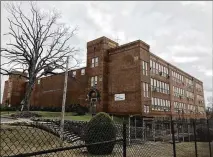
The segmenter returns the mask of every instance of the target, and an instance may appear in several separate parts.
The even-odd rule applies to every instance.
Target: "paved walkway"
[[[1,124],[13,123],[18,122],[28,122],[26,123],[30,122],[34,122],[29,119],[24,118],[20,118],[14,119],[15,118],[3,117],[2,115],[1,120]]]

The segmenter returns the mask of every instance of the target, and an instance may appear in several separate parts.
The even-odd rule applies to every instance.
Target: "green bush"
[[[1,106],[0,109],[0,111],[16,111],[17,109],[17,107],[11,107],[5,106]]]
[[[198,125],[196,130],[197,134],[197,137],[200,139],[198,140],[204,142],[213,141],[213,129],[211,128],[210,127],[208,131],[208,127],[206,126],[199,125],[199,127]],[[208,133],[209,130],[209,135]]]
[[[113,120],[112,120],[108,114],[104,113],[99,113],[91,119],[88,123],[85,132],[85,143],[88,144],[96,143],[101,142],[115,140],[116,138],[116,131]],[[103,155],[112,153],[115,143],[116,142],[109,142],[111,143],[106,143],[95,145],[88,146],[87,149],[90,154],[99,155]]]

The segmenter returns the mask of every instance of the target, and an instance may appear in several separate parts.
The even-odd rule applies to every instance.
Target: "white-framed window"
[[[95,76],[95,85],[97,85],[98,77],[99,76]]]
[[[160,89],[160,82],[157,80],[156,79],[157,85],[157,90],[159,93]]]
[[[91,67],[95,67],[95,60],[96,59],[92,58],[92,63]]]
[[[143,81],[143,96],[145,97],[149,97],[148,83],[144,83]]]
[[[94,85],[94,77],[91,77],[91,87],[95,86]]]
[[[91,67],[97,67],[98,65],[98,57],[94,57],[96,58],[92,58],[92,63]]]
[[[160,106],[160,100],[161,99],[157,98],[158,102],[157,105]]]
[[[98,80],[97,76],[93,76],[95,77],[91,77],[91,87],[95,86],[96,84],[97,86],[97,78]]]
[[[149,113],[149,106],[145,105],[144,106],[144,113]]]
[[[167,100],[163,100],[163,104],[164,102],[163,106],[166,107],[167,106],[166,101],[167,103]]]
[[[40,79],[38,79],[37,84],[40,84]]]
[[[76,75],[76,71],[73,71],[72,73],[72,77],[75,77]]]
[[[155,88],[157,85],[157,80],[154,79],[153,81]]]
[[[161,92],[164,93],[164,82],[161,82]]]
[[[164,82],[162,82],[158,80],[151,78],[151,85],[153,91],[155,88],[157,92],[166,93],[164,94],[169,94],[169,87],[168,89],[169,86],[170,85]]]
[[[85,75],[85,69],[81,69],[81,75]]]
[[[125,99],[125,94],[123,93],[121,94],[115,94],[114,96],[114,100],[117,101],[124,101]]]
[[[99,66],[98,65],[98,57],[96,57],[95,60],[95,67]]]
[[[169,84],[167,84],[167,94],[169,94]]]
[[[158,63],[156,63],[156,71],[158,74],[159,66],[158,68]]]
[[[144,61],[142,61],[142,74],[146,76],[148,75],[148,63]]]
[[[160,70],[163,74],[164,69],[163,71],[163,66],[161,64],[161,68]]]
[[[147,94],[146,92],[148,98],[149,96],[149,87],[147,82],[146,85],[146,90]]]
[[[154,60],[153,62],[153,68],[155,74],[156,72],[156,64]]]
[[[163,83],[163,93],[167,94],[167,91],[166,86],[168,84],[165,83]]]
[[[154,98],[155,102],[155,105],[159,104],[158,103],[157,98]]]

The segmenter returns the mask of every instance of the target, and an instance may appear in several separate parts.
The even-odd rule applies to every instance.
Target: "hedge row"
[[[0,109],[0,111],[16,111],[17,109],[17,107],[11,107],[5,106],[1,106]]]
[[[65,111],[68,112],[75,112],[79,114],[84,114],[88,112],[88,108],[86,107],[81,106],[80,104],[73,104],[69,105],[66,105]],[[48,111],[55,112],[59,112],[63,109],[60,107],[49,107],[35,106],[31,106],[30,109],[30,111]],[[0,111],[12,111],[21,110],[21,106],[14,107],[2,106],[1,105]]]

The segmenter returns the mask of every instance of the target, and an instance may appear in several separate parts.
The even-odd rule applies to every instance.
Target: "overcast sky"
[[[212,2],[206,2],[202,1],[198,2],[187,1],[181,2],[176,1],[172,2],[139,2],[126,2],[128,1],[120,2],[53,2],[49,1],[45,2],[39,1],[38,5],[40,8],[45,10],[55,8],[61,12],[63,22],[64,22],[72,27],[78,26],[79,29],[76,35],[70,43],[81,49],[80,56],[81,60],[86,60],[86,42],[102,36],[105,36],[112,39],[112,40],[119,39],[119,44],[123,44],[129,42],[140,39],[149,44],[151,48],[151,52],[159,56],[195,77],[204,82],[205,98],[212,95],[212,31]],[[9,16],[1,4],[1,30],[2,47],[9,39],[3,36],[2,34],[8,32],[8,23],[6,17]],[[7,78],[3,76],[2,87]],[[23,9],[27,9],[27,5],[25,5]]]

